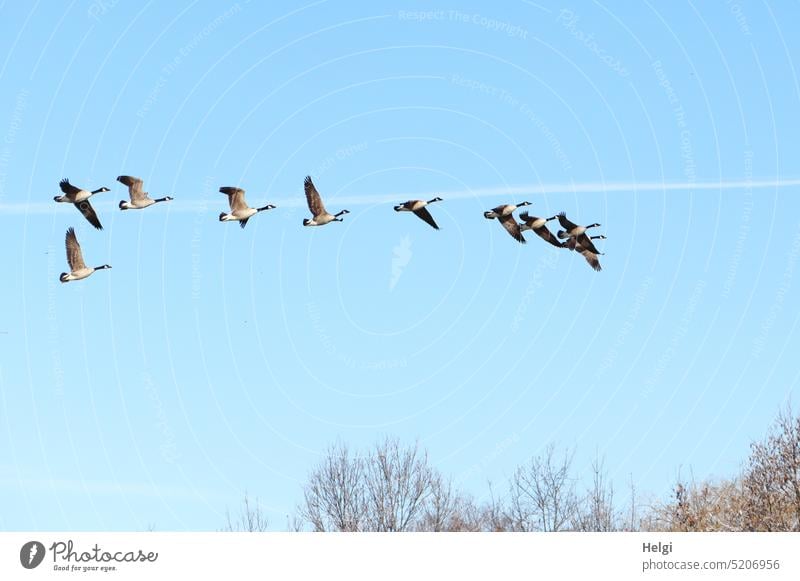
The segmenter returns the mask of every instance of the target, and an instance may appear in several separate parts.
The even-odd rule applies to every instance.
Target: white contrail
[[[329,194],[327,199],[339,205],[371,205],[391,202],[395,203],[409,199],[426,199],[437,194],[447,200],[504,197],[539,194],[558,194],[686,191],[714,190],[718,191],[731,190],[778,188],[800,186],[800,179],[761,179],[757,180],[742,180],[687,182],[593,182],[537,184],[510,186],[498,186],[465,190],[393,193],[358,196],[338,196]],[[37,202],[29,204],[19,203],[0,204],[0,214],[12,215],[31,214],[49,214],[55,211],[76,212],[69,204],[56,204],[52,202]],[[219,205],[213,197],[206,200],[182,199],[176,196],[176,200],[169,204],[169,212],[218,212],[220,207],[226,207],[227,201],[220,196]],[[274,199],[254,189],[247,196],[253,200],[265,198],[279,207],[305,207],[306,201],[299,187],[297,196]],[[104,213],[117,210],[117,203],[92,201],[97,210]]]
[[[335,197],[337,204],[372,204],[418,198],[425,199],[431,196],[438,195],[448,200],[528,195],[536,194],[634,192],[671,191],[757,189],[800,186],[800,179],[751,180],[704,182],[599,182],[544,184],[482,188],[467,190],[441,191],[418,193],[399,193],[384,195]],[[292,205],[305,205],[304,200]]]

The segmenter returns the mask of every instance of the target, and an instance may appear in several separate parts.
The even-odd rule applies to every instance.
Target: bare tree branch
[[[232,519],[229,511],[226,509],[226,525],[222,530],[225,532],[263,532],[268,530],[269,524],[269,520],[262,511],[257,498],[253,503],[245,490],[242,506],[240,513],[237,518]]]
[[[514,530],[525,531],[554,531],[565,530],[567,525],[576,514],[577,502],[574,490],[574,482],[569,473],[572,461],[573,453],[566,451],[561,459],[556,459],[555,445],[549,444],[542,456],[533,457],[528,464],[518,468],[511,480],[510,487],[510,514]]]

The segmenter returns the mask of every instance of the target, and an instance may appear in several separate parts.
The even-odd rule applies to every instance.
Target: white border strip
[[[799,579],[798,533],[344,533],[46,533],[29,532],[23,533],[0,533],[0,579],[148,579],[288,579],[365,580],[454,579],[672,579]],[[34,569],[25,569],[20,561],[29,556],[32,540],[45,548],[35,551],[40,564]],[[146,556],[134,562],[124,562],[125,555]],[[115,567],[103,573],[100,567]],[[72,556],[65,558],[71,545]]]

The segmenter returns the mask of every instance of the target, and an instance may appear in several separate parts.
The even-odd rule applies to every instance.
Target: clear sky
[[[0,529],[214,530],[224,526],[226,508],[235,511],[245,491],[259,499],[276,529],[295,511],[306,475],[329,445],[339,439],[359,449],[389,434],[427,447],[433,463],[479,499],[550,442],[576,448],[575,469],[583,475],[598,452],[620,490],[632,478],[638,489],[663,496],[679,471],[705,479],[734,474],[787,398],[798,397],[800,211],[798,35],[800,4],[787,2],[359,2],[136,2],[0,3],[0,242],[5,250],[0,335]],[[526,200],[532,215],[550,216],[563,209],[577,223],[600,222],[603,272],[595,273],[579,255],[550,247],[530,233],[524,247],[481,213],[499,204]],[[52,202],[63,176],[85,189],[112,188],[93,202],[105,229],[95,231],[72,206]],[[350,209],[343,223],[304,229],[303,177],[312,175],[330,210]],[[75,226],[87,264],[114,266],[86,280],[62,285],[65,230]],[[251,205],[277,204],[278,208],[252,218],[245,230],[217,218],[227,208],[223,185],[241,186]],[[119,212],[116,204],[127,195],[116,175],[140,175],[153,196],[172,195],[175,201],[138,212]],[[430,208],[442,230],[435,231],[412,215],[392,212],[394,203],[437,195],[445,199]]]

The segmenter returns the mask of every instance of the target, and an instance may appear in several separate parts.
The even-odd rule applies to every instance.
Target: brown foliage
[[[705,482],[701,483],[679,481],[675,486],[673,501],[663,504],[657,504],[649,516],[647,530],[683,532],[742,531],[744,499],[739,481],[724,480],[718,483]]]
[[[747,500],[745,511],[745,530],[760,531],[800,531],[800,415],[794,417],[789,406],[779,414],[775,423],[764,441],[752,444],[749,462],[743,478],[743,487]]]
[[[673,501],[655,506],[653,510],[650,529],[680,531],[800,531],[800,416],[794,417],[789,407],[781,411],[765,439],[751,444],[751,453],[741,475],[734,479],[713,483],[677,482]]]

